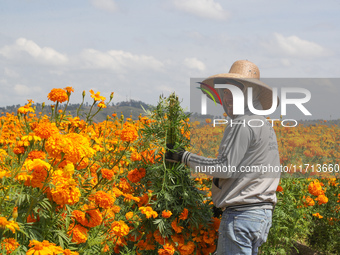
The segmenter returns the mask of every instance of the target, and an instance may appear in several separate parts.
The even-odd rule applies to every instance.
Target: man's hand
[[[166,144],[167,147],[165,155],[165,159],[170,162],[182,162],[182,158],[185,151],[183,148],[176,148],[175,150],[173,144]]]

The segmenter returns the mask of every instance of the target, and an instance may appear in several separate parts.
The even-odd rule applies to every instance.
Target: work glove
[[[174,145],[172,144],[168,144],[167,143],[166,148],[167,146],[165,156],[166,161],[171,162],[182,162],[182,158],[185,152],[186,151],[182,148],[178,148],[174,149]]]

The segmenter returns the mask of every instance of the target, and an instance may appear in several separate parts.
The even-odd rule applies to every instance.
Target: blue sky
[[[236,1],[208,0],[151,0],[147,1],[133,0],[129,1],[117,0],[57,0],[5,0],[0,2],[0,86],[2,90],[0,97],[0,106],[24,104],[28,98],[38,102],[48,102],[47,95],[52,88],[74,87],[75,92],[70,102],[76,103],[81,101],[81,94],[84,89],[89,95],[89,90],[99,91],[108,98],[111,92],[115,92],[114,103],[130,98],[152,104],[156,104],[161,93],[167,95],[174,91],[183,99],[183,106],[188,108],[190,96],[190,77],[206,77],[219,73],[228,72],[233,62],[239,59],[248,59],[259,66],[262,78],[338,78],[340,74],[339,62],[340,20],[340,4],[337,0],[313,1],[284,1],[254,0]],[[322,116],[322,112],[340,118],[338,101],[340,90],[336,83],[331,89],[327,90],[322,89],[311,96],[315,103],[321,104],[318,95],[323,93],[324,102],[314,117]],[[91,101],[88,94],[86,100]]]

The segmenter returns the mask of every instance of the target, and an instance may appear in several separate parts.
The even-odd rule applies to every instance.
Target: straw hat
[[[201,84],[201,88],[207,89],[211,92],[214,90],[215,84],[232,84],[236,85],[239,83],[243,84],[246,87],[251,87],[258,86],[261,90],[259,99],[264,111],[272,107],[272,88],[266,84],[260,81],[260,72],[258,67],[253,63],[247,60],[239,60],[234,62],[230,69],[229,73],[224,73],[211,76],[204,80]],[[211,96],[207,94],[207,96],[212,100]],[[221,103],[217,99],[216,102]],[[278,99],[278,105],[279,103],[279,97]],[[213,95],[214,93],[210,93]]]

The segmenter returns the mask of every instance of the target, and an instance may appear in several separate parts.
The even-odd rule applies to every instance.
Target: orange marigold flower
[[[150,207],[148,206],[146,207],[139,207],[139,209],[142,213],[142,214],[146,215],[147,218],[152,218],[150,217],[156,218],[158,215],[159,214]]]
[[[63,255],[79,255],[79,253],[74,251],[68,250],[70,249],[66,249],[63,251]]]
[[[25,147],[19,146],[21,147],[17,147],[13,148],[13,152],[17,155],[22,154],[25,152]]]
[[[159,255],[173,255],[175,251],[175,249],[172,245],[168,244],[165,244],[163,247],[163,249],[159,249],[158,252]]]
[[[129,171],[128,176],[127,176],[130,181],[134,183],[136,183],[140,181],[145,175],[146,174],[146,170],[143,168],[137,169],[136,167],[136,169]]]
[[[195,244],[191,241],[190,241],[186,244],[179,244],[178,249],[181,255],[190,255],[194,253],[195,248]]]
[[[103,191],[98,191],[94,196],[94,200],[97,205],[102,208],[107,209],[114,205],[115,199],[115,197]]]
[[[130,157],[132,161],[141,161],[142,159],[141,155],[139,155],[141,154],[137,152],[133,152],[132,154],[131,152],[131,157]]]
[[[101,212],[97,209],[93,209],[85,212],[80,211],[78,210],[74,210],[72,213],[72,214],[79,223],[84,226],[89,227],[94,227],[100,225],[102,222],[102,216]]]
[[[91,147],[89,142],[87,138],[79,134],[74,133],[70,133],[66,135],[57,134],[50,137],[45,144],[45,148],[49,155],[56,158],[61,158],[63,153],[65,159],[73,163],[77,163],[86,158],[92,157],[95,151]]]
[[[87,229],[79,224],[75,225],[71,225],[69,231],[68,230],[68,235],[71,236],[72,234],[72,242],[75,242],[79,244],[81,243],[85,243],[87,240]]]
[[[132,200],[138,203],[140,200],[138,197],[135,197],[131,194],[123,194],[124,198],[125,196],[124,201],[126,201],[130,202]]]
[[[70,178],[66,178],[61,175],[57,174],[61,171],[56,171],[57,173],[53,176],[52,181],[52,182],[54,186],[50,191],[50,195],[52,196],[53,201],[54,201],[59,205],[63,205],[67,204],[72,205],[78,202],[80,198],[81,194],[79,189],[77,186],[77,184],[74,179]]]
[[[175,220],[172,221],[171,225],[173,229],[174,229],[176,233],[181,233],[183,228],[182,226],[178,226],[178,222],[176,218]]]
[[[168,210],[163,210],[162,213],[162,217],[165,218],[170,218],[172,214],[172,212]]]
[[[136,127],[132,124],[128,122],[125,122],[123,126],[123,130],[120,133],[120,137],[122,141],[131,142],[136,141],[138,137],[138,133]]]
[[[183,220],[187,219],[188,215],[188,209],[184,208],[182,213],[180,215],[179,219]]]
[[[32,223],[40,221],[40,218],[38,214],[36,218],[32,213],[32,215],[28,215],[27,220],[26,219],[27,223]]]
[[[114,172],[113,171],[109,169],[103,168],[102,170],[101,168],[101,173],[103,178],[108,180],[112,180],[113,176],[114,176]]]
[[[27,158],[31,160],[37,159],[41,159],[42,160],[46,159],[46,153],[42,151],[32,151],[28,154]]]
[[[68,93],[74,92],[74,89],[73,88],[68,86],[69,87],[65,87],[64,90]]]
[[[322,219],[324,217],[318,213],[314,213],[316,214],[311,214],[314,216],[320,219]]]
[[[305,197],[307,198],[303,197],[305,198],[304,206],[306,207],[310,206],[314,206],[315,205],[315,201],[309,196]]]
[[[324,204],[326,204],[328,202],[328,198],[324,195],[320,195],[314,200],[318,201],[318,203],[319,205]]]
[[[92,89],[90,90],[91,96],[94,100],[95,101],[105,101],[106,99],[105,97],[101,96],[100,97],[100,92],[94,93],[94,92]]]
[[[323,195],[324,194],[324,190],[323,192],[322,187],[319,181],[320,180],[316,180],[312,182],[311,182],[308,187],[308,189],[309,193],[315,196]]]
[[[283,190],[282,186],[278,185],[276,192],[277,191],[278,192],[282,192]]]
[[[68,100],[68,96],[66,91],[63,89],[55,88],[51,90],[51,92],[47,95],[48,99],[54,102],[57,102],[62,103]]]
[[[34,129],[34,133],[38,136],[43,139],[47,139],[51,136],[57,134],[59,134],[59,130],[56,125],[55,123],[45,122],[40,122]]]
[[[46,181],[48,174],[49,169],[51,168],[50,164],[40,159],[35,159],[31,161],[27,161],[24,166],[27,170],[32,171],[32,177],[30,181],[30,185],[33,187],[37,187],[42,188],[45,181]]]
[[[120,220],[121,221],[114,221],[111,225],[111,231],[117,236],[122,237],[128,235],[128,234],[130,230],[128,226],[124,221]]]
[[[1,249],[5,250],[6,252],[6,254],[10,254],[16,250],[19,246],[19,244],[15,239],[11,238],[7,238],[3,240],[1,244]]]

